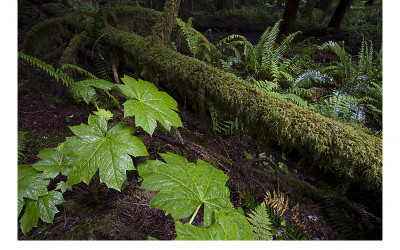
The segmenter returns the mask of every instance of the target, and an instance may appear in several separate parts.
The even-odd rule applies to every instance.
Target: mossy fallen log
[[[104,35],[103,39],[110,46],[116,47],[125,53],[136,65],[142,65],[156,73],[167,82],[177,84],[182,91],[202,92],[206,100],[212,102],[219,111],[239,118],[241,122],[262,139],[276,142],[281,146],[287,149],[297,149],[305,159],[309,160],[310,164],[332,172],[339,178],[353,183],[357,183],[364,189],[380,192],[382,187],[382,139],[368,135],[363,131],[335,120],[324,117],[317,113],[302,108],[294,104],[267,96],[244,81],[231,74],[227,73],[198,60],[178,53],[165,47],[159,39],[152,37],[145,38],[107,26],[103,31]]]
[[[49,47],[48,45],[64,39],[67,40],[71,39],[75,33],[83,31],[89,24],[93,22],[93,18],[73,12],[69,12],[63,16],[49,19],[32,27],[32,28],[27,34],[25,38],[23,46],[24,50],[24,53],[31,55],[35,55],[38,48],[44,48]]]

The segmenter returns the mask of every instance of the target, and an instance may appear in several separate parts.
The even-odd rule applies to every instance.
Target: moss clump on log
[[[132,60],[151,68],[152,72],[157,72],[166,82],[175,83],[183,89],[187,89],[193,92],[204,91],[206,100],[212,102],[219,111],[235,116],[252,131],[256,131],[260,138],[275,142],[287,149],[295,148],[314,165],[318,166],[334,173],[339,178],[360,184],[364,189],[380,192],[382,187],[382,141],[378,138],[369,135],[361,130],[302,108],[294,104],[267,96],[244,81],[232,75],[217,69],[193,58],[182,55],[167,48],[155,39],[146,39],[108,26],[104,31],[104,41],[111,46],[118,48],[126,54]]]
[[[85,31],[83,31],[72,38],[67,48],[65,49],[63,54],[60,60],[60,65],[65,64],[76,64],[76,61],[78,50],[84,47],[86,43],[86,41],[89,37],[89,34]]]
[[[45,47],[56,40],[69,39],[76,33],[83,30],[86,27],[92,22],[93,22],[93,18],[82,15],[77,13],[71,12],[62,17],[54,18],[49,19],[32,27],[26,36],[23,46],[24,49],[24,53],[31,55],[35,55],[35,50],[38,46]]]
[[[151,29],[156,23],[160,22],[162,13],[151,9],[141,7],[125,6],[120,7],[111,8],[104,11],[105,26],[111,26],[121,30],[128,31],[137,33],[141,35],[151,35]]]

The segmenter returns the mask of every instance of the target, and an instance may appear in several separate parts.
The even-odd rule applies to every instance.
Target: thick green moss
[[[86,41],[89,37],[89,34],[85,31],[84,31],[79,34],[75,35],[71,40],[68,46],[64,51],[62,56],[60,60],[60,65],[65,64],[76,64],[77,53],[79,49],[84,47],[86,43]]]
[[[84,29],[93,19],[89,17],[75,13],[69,13],[64,16],[56,18],[52,18],[45,21],[32,27],[30,31],[28,32],[24,41],[24,53],[31,55],[35,55],[35,50],[39,47],[45,47],[50,44],[60,39],[70,39],[77,32]]]
[[[105,25],[114,27],[118,29],[130,32],[133,31],[139,34],[147,35],[151,35],[151,29],[156,23],[160,22],[162,13],[151,9],[139,7],[127,6],[123,6],[121,7],[111,8],[104,11],[105,19]]]
[[[271,141],[275,141],[280,145],[288,149],[296,148],[303,156],[316,166],[331,171],[339,178],[358,183],[365,189],[380,192],[382,185],[382,141],[378,138],[371,136],[360,130],[303,108],[289,102],[278,100],[272,97],[266,96],[261,92],[237,77],[217,69],[193,58],[188,57],[168,49],[156,39],[149,38],[147,39],[118,30],[108,26],[104,31],[104,41],[111,46],[117,47],[126,53],[130,59],[148,67],[162,77],[165,81],[174,83],[193,92],[204,92],[205,99],[212,102],[219,111],[238,117],[250,130],[258,134],[260,138]]]
[[[160,41],[165,45],[169,44],[169,41],[171,33],[173,28],[176,23],[176,19],[177,17],[180,4],[180,0],[176,0],[174,1],[166,1],[162,14],[162,17],[160,22],[159,22],[155,25],[154,26],[152,31],[153,37]]]
[[[68,12],[69,12],[68,8],[64,5],[60,3],[46,3],[48,4],[43,4],[42,8],[43,8],[45,15],[49,17],[59,17],[64,15]]]

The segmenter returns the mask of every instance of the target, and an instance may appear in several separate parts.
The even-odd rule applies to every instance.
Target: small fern
[[[104,45],[104,41],[101,39],[104,34],[100,31],[104,28],[104,16],[103,11],[101,8],[96,14],[95,18],[95,22],[90,32],[90,37],[95,40],[94,51],[96,53],[95,62],[96,74],[101,78],[105,80],[112,81],[112,68],[109,62],[109,57],[106,52],[107,52]]]
[[[291,209],[289,207],[287,197],[280,193],[277,195],[274,190],[272,194],[268,191],[264,202],[261,204],[253,211],[248,214],[247,218],[252,225],[255,239],[260,240],[306,240],[311,238],[300,228],[301,223],[298,218],[298,205]],[[291,213],[290,220],[286,220],[285,216]]]
[[[263,202],[253,211],[250,212],[247,216],[248,221],[250,222],[253,227],[254,237],[255,240],[272,240],[273,234],[273,225],[271,221],[270,220],[268,211],[265,203]]]
[[[227,135],[232,134],[240,129],[244,129],[240,126],[238,117],[234,119],[236,120],[220,120],[217,110],[215,108],[212,103],[208,103],[208,108],[210,113],[212,124],[213,130],[214,132],[223,133]]]
[[[193,19],[192,17],[189,17],[186,23],[184,22],[179,18],[176,19],[177,23],[184,35],[189,48],[189,49],[193,55],[193,57],[196,57],[198,50],[198,45],[199,39],[198,37],[193,31],[192,23]]]
[[[18,131],[18,162],[19,162],[25,157],[24,153],[26,149],[27,141],[28,140],[26,140],[29,133],[30,132],[24,131]]]

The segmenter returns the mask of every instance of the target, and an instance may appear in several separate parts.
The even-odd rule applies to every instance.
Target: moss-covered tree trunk
[[[170,38],[171,33],[174,25],[175,25],[178,13],[181,0],[166,0],[164,8],[162,14],[162,18],[160,22],[155,25],[153,29],[153,37],[160,40],[165,45],[169,44]]]

